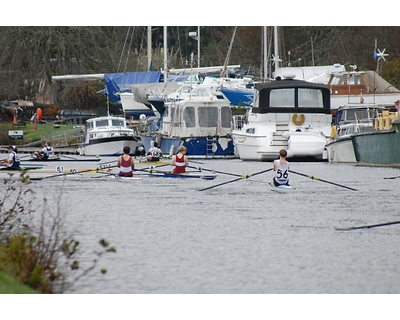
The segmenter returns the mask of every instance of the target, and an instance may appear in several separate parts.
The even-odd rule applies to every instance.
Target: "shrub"
[[[29,186],[29,178],[26,172],[22,172],[19,178],[12,174],[4,181],[4,185],[0,192],[0,269],[30,287],[43,293],[63,293],[81,278],[94,270],[100,257],[106,253],[115,252],[115,248],[110,246],[106,240],[102,239],[98,242],[102,250],[93,253],[94,257],[90,265],[84,268],[80,266],[79,258],[83,254],[79,251],[80,243],[67,232],[64,226],[65,214],[61,214],[60,200],[54,213],[47,206],[47,199],[43,199],[43,205],[37,205],[34,192]],[[99,271],[104,274],[107,270],[103,269]]]

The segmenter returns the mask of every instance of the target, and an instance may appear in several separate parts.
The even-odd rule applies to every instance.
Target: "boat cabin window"
[[[218,108],[216,107],[199,107],[198,111],[199,121],[199,126],[202,127],[217,127],[218,121]]]
[[[343,113],[342,118],[344,118],[340,120],[347,121],[351,121],[351,122],[368,119],[369,117],[368,111],[366,110],[347,110],[347,112],[345,113]]]
[[[301,108],[324,108],[322,91],[318,89],[298,88],[298,107]]]
[[[124,119],[112,119],[112,126],[116,126],[123,127],[125,126]]]
[[[342,75],[334,75],[331,80],[330,85],[343,85],[344,83],[344,76]]]
[[[190,93],[191,90],[192,92],[192,86],[188,85],[184,85],[180,87],[177,91],[179,93]]]
[[[248,128],[247,130],[246,128],[246,133],[253,134],[255,134],[255,128]]]
[[[195,122],[195,111],[194,107],[186,107],[183,112],[183,120],[185,121],[186,125],[186,127],[195,127],[196,123]]]
[[[359,85],[360,83],[360,74],[349,74],[347,78],[347,85]]]
[[[171,118],[171,122],[175,125],[173,126],[178,126],[180,123],[181,122],[180,113],[181,108],[177,108],[174,107],[170,108]]]
[[[275,89],[271,90],[270,95],[270,107],[295,107],[295,89],[293,88],[289,88],[285,89]]]
[[[101,120],[96,120],[96,127],[107,127],[108,125],[108,119],[105,119]]]
[[[92,121],[88,121],[85,123],[85,127],[88,129],[93,129],[94,124],[93,123]]]
[[[296,89],[297,91],[297,107],[302,108],[323,108],[323,95],[321,89],[301,88],[286,88],[284,89],[275,89],[271,90],[270,95],[270,107],[295,108],[296,106]]]
[[[208,97],[209,95],[208,90],[203,88],[197,88],[196,96],[201,97]]]
[[[232,113],[231,108],[229,107],[222,107],[221,110],[221,126],[224,128],[229,128],[231,127]]]

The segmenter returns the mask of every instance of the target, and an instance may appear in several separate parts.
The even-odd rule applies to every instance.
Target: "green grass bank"
[[[2,272],[0,272],[0,294],[38,294],[38,292],[32,289],[18,281],[6,274]]]

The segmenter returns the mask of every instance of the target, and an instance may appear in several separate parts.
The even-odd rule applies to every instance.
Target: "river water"
[[[400,250],[397,244],[400,240],[400,224],[359,230],[339,231],[334,229],[367,225],[400,220],[397,195],[400,179],[383,179],[400,174],[399,169],[393,168],[356,166],[352,164],[306,163],[291,162],[291,170],[356,189],[354,191],[325,182],[311,179],[292,172],[290,176],[291,184],[296,187],[296,194],[273,193],[268,184],[273,176],[273,171],[203,191],[200,189],[235,179],[231,176],[221,174],[214,180],[159,178],[143,176],[142,181],[121,181],[110,177],[94,178],[90,175],[77,179],[54,178],[31,182],[38,198],[45,196],[51,202],[60,197],[65,206],[67,224],[86,251],[96,250],[99,239],[104,238],[117,249],[116,253],[103,256],[98,265],[108,270],[105,275],[95,272],[79,281],[68,293],[183,294],[374,294],[400,293]],[[271,168],[273,163],[245,162],[238,160],[204,160],[202,164],[190,163],[195,166],[243,175],[259,172]],[[97,163],[81,163],[62,165],[79,168],[96,167]],[[102,162],[115,159],[106,157]]]

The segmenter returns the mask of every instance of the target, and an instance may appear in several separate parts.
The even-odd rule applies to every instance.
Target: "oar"
[[[395,222],[390,222],[377,224],[361,226],[356,227],[342,228],[335,228],[335,230],[342,231],[354,230],[358,229],[362,229],[378,227],[391,225],[396,224],[400,224],[400,221],[393,221]]]
[[[97,173],[106,175],[117,176],[117,174],[109,172],[95,172]],[[90,177],[93,178],[100,178],[103,176],[96,176],[94,177]]]
[[[302,176],[309,178],[313,180],[317,180],[320,181],[334,185],[348,189],[354,191],[359,191],[353,188],[349,187],[339,184],[325,180],[317,178],[317,177],[312,176],[301,173],[291,170],[289,171],[292,173],[294,173],[299,175]]]
[[[158,168],[166,166],[170,166],[169,162],[168,164],[159,165],[147,167],[148,168],[144,168],[138,169],[140,168],[135,168],[134,171],[140,171],[149,172],[149,170],[153,170],[154,168]]]
[[[188,166],[189,168],[196,169],[200,171],[204,170],[205,171],[218,173],[232,176],[241,177],[243,176],[239,174],[230,173],[214,170],[204,168],[200,167]]]
[[[65,158],[73,160],[79,161],[79,158],[73,157],[63,154],[62,153],[62,157]],[[99,161],[101,159],[96,155],[94,162],[95,160]],[[61,158],[59,154],[55,155],[60,159]]]
[[[384,177],[384,179],[393,179],[400,178],[400,176],[396,176],[392,177]]]
[[[205,164],[202,162],[200,162],[188,159],[189,162],[200,164]]]
[[[78,160],[76,158],[63,154],[62,153],[62,157],[60,154],[54,155],[60,159],[61,159],[61,157],[74,160]]]
[[[272,168],[269,169],[255,173],[242,176],[236,179],[232,180],[222,183],[208,187],[199,190],[199,191],[203,191],[220,186],[234,182],[244,179],[247,179],[253,177],[253,176],[268,172],[272,170]]]
[[[95,168],[84,170],[74,172],[62,173],[57,174],[44,177],[30,177],[30,180],[41,180],[56,177],[70,175],[83,173],[87,172],[96,171],[96,173],[100,172],[98,171],[103,169],[100,168],[98,167],[96,168]],[[117,165],[113,166],[107,167],[109,168],[116,167]]]
[[[20,159],[23,159],[27,157],[31,157],[31,154],[29,154],[25,155],[19,156]]]

